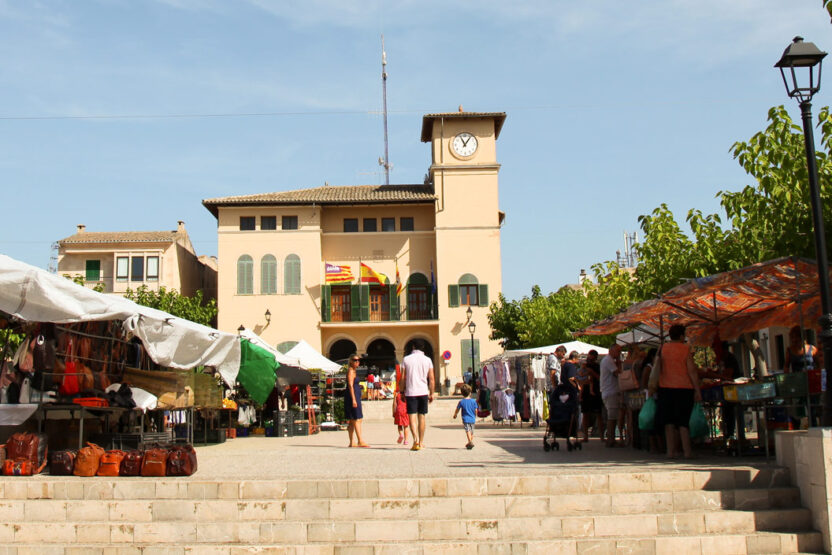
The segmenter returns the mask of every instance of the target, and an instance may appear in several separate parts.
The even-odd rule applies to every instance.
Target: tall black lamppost
[[[472,308],[469,306],[466,312],[467,320],[468,321],[467,325],[471,338],[471,353],[470,351],[471,358],[472,380],[472,391],[477,391],[477,380],[478,376],[477,367],[475,361],[474,336],[476,328],[476,324],[472,320]]]
[[[825,370],[823,371],[825,384],[830,374],[829,370],[832,365],[832,311],[830,303],[830,289],[828,275],[828,265],[824,226],[817,171],[811,112],[811,99],[820,88],[822,59],[827,55],[810,42],[803,42],[803,37],[795,37],[775,66],[779,68],[789,97],[798,99],[801,110],[808,168],[809,188],[814,228],[814,235],[821,301],[820,338],[823,348]],[[832,426],[832,388],[827,382],[824,397],[822,426]],[[808,84],[802,80],[808,78]]]

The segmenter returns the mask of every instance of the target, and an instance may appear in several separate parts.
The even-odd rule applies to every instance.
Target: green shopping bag
[[[654,430],[655,418],[657,408],[655,399],[649,397],[645,402],[640,411],[638,421],[639,429],[644,430]]]
[[[694,404],[689,421],[689,428],[690,438],[696,438],[708,436],[708,423],[702,404],[698,402]]]

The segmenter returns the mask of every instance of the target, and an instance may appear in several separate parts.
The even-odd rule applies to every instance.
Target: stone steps
[[[9,522],[22,515],[26,522],[46,521],[51,522],[77,521],[146,522],[172,520],[198,522],[296,520],[313,518],[337,521],[357,519],[412,518],[426,519],[456,517],[466,518],[557,517],[604,514],[613,515],[640,515],[651,512],[681,514],[692,512],[733,510],[738,511],[789,509],[799,506],[799,492],[796,488],[778,487],[773,489],[599,494],[569,494],[557,496],[501,496],[483,504],[469,497],[354,499],[250,499],[242,500],[220,499],[194,500],[188,499],[70,500],[49,499],[0,501],[0,522]]]
[[[68,544],[88,541],[96,543],[128,544],[135,542],[163,544],[225,543],[285,543],[289,544],[406,541],[516,541],[564,538],[648,537],[659,535],[696,535],[751,534],[762,531],[809,531],[811,518],[807,509],[796,508],[761,511],[713,511],[672,514],[600,515],[581,517],[510,517],[490,519],[440,518],[330,520],[324,517],[281,520],[219,521],[181,520],[178,510],[156,515],[158,519],[145,522],[123,522],[101,521],[70,522],[30,521],[0,524],[0,544],[27,543],[34,542]]]
[[[591,553],[647,553],[659,555],[681,555],[707,553],[756,554],[822,552],[822,542],[819,532],[780,533],[757,532],[746,534],[720,535],[659,535],[647,537],[572,538],[562,539],[504,541],[427,541],[421,542],[389,541],[382,544],[371,542],[354,542],[347,545],[329,544],[243,543],[234,545],[218,542],[184,546],[160,546],[154,543],[135,542],[128,545],[115,545],[111,543],[79,543],[69,546],[28,543],[6,548],[0,547],[0,555],[65,555],[125,555],[150,554],[181,555],[196,553],[203,555],[220,554],[269,553],[292,555],[402,555],[421,553],[480,555],[496,554],[541,555]]]
[[[799,490],[790,486],[788,472],[778,467],[641,472],[560,472],[555,475],[487,476],[358,479],[354,480],[206,480],[198,478],[90,478],[38,476],[29,478],[0,478],[0,554],[43,553],[412,553],[674,553],[780,553],[822,551],[822,535],[811,530],[811,513],[800,506]]]

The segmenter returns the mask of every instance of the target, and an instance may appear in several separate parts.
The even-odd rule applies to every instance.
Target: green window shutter
[[[489,305],[488,292],[488,284],[479,284],[478,287],[479,306],[487,307]]]
[[[361,301],[360,303],[361,285],[350,285],[351,303],[351,321],[361,321]]]
[[[472,360],[471,339],[461,339],[461,351],[460,356],[461,372],[463,373],[470,367],[474,371],[479,372],[480,362],[480,353],[479,340],[474,338],[473,361],[474,363],[472,367]]]
[[[87,260],[86,264],[85,281],[100,281],[100,260]]]
[[[406,304],[406,317],[408,321],[411,320],[411,309],[410,304],[409,289],[410,285],[406,285],[404,289],[405,300]]]
[[[369,321],[370,317],[370,301],[369,303],[370,288],[369,284],[363,284],[359,286],[361,288],[360,301],[360,321]]]
[[[400,302],[399,297],[396,293],[397,286],[394,282],[389,285],[389,296],[390,318],[391,321],[400,321]]]
[[[331,321],[331,285],[321,285],[321,310],[322,322],[327,322]]]
[[[448,287],[449,303],[449,307],[459,307],[459,284],[450,284]]]
[[[431,291],[431,300],[430,298],[432,312],[431,314],[432,319],[438,319],[438,295],[435,291]]]

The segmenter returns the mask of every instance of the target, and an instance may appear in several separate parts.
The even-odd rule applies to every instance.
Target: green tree
[[[149,289],[145,284],[134,290],[128,288],[124,296],[129,299],[139,304],[164,311],[181,318],[205,325],[211,326],[217,312],[216,302],[213,298],[205,302],[202,291],[197,291],[195,295],[191,297],[184,296],[174,289],[167,289],[163,286],[157,291]]]
[[[77,284],[82,286],[86,286],[86,281],[84,275],[77,275],[73,276],[69,274],[63,274],[63,277],[72,281]],[[93,291],[100,292],[104,292],[105,286],[103,282],[100,282],[95,284],[92,288]]]

